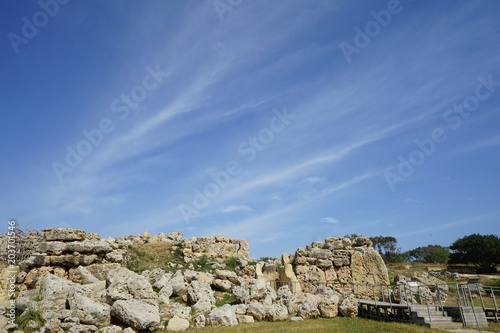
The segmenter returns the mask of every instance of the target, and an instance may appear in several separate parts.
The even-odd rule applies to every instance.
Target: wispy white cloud
[[[304,178],[304,182],[311,183],[319,183],[324,181],[326,179],[323,177],[309,177],[305,179]]]
[[[323,222],[329,223],[333,223],[335,224],[340,222],[336,219],[332,217],[326,217],[324,218],[319,219]]]
[[[210,231],[219,234],[228,235],[234,237],[242,237],[243,234],[246,237],[253,237],[265,234],[271,230],[278,230],[282,224],[294,224],[298,216],[294,214],[300,212],[302,208],[327,196],[352,186],[377,175],[379,175],[384,171],[371,171],[360,176],[356,176],[348,180],[342,182],[334,186],[329,187],[325,190],[317,193],[305,199],[299,199],[295,202],[289,203],[281,209],[274,209],[230,225],[217,226]],[[334,223],[332,219],[324,222]]]
[[[500,136],[493,136],[495,137],[490,137],[480,141],[473,143],[468,144],[462,147],[456,149],[457,152],[462,153],[470,152],[479,150],[489,148],[500,146]]]
[[[315,170],[315,168],[328,165],[340,161],[353,151],[382,139],[394,131],[399,130],[409,123],[415,121],[416,117],[381,129],[363,139],[340,146],[333,150],[321,152],[318,156],[313,157],[305,161],[301,161],[285,169],[281,168],[278,170],[270,172],[248,180],[244,183],[242,183],[236,188],[227,192],[225,195],[230,198],[238,197],[258,188],[284,182],[289,182],[300,177],[301,175],[309,173]],[[327,191],[336,191],[335,186]],[[362,177],[369,177],[371,173],[367,173]],[[314,182],[319,179],[311,178]]]
[[[86,75],[79,78],[75,91],[85,92],[85,97],[75,101],[62,94],[56,98],[49,93],[71,84],[62,74],[46,84],[51,89],[42,93],[43,87],[28,87],[38,92],[37,104],[51,107],[46,123],[57,124],[64,118],[64,131],[51,127],[51,135],[40,138],[40,124],[12,128],[27,134],[29,139],[20,141],[17,153],[10,150],[4,155],[18,159],[0,167],[2,179],[9,178],[2,201],[19,212],[29,210],[30,221],[47,225],[68,221],[68,226],[85,225],[106,229],[109,235],[150,231],[182,231],[197,235],[222,234],[271,243],[278,242],[294,232],[311,228],[359,233],[368,217],[381,221],[372,230],[406,221],[408,226],[417,223],[421,232],[467,222],[455,221],[434,225],[428,217],[459,209],[455,202],[467,201],[467,209],[481,208],[489,202],[476,198],[489,197],[497,185],[489,172],[468,175],[474,186],[465,188],[462,177],[465,165],[447,160],[453,154],[476,153],[477,163],[498,161],[494,150],[500,146],[500,136],[492,134],[499,115],[496,105],[497,92],[480,104],[487,112],[475,112],[460,131],[461,138],[439,147],[431,158],[400,186],[406,191],[395,196],[390,194],[381,174],[390,163],[397,168],[399,153],[406,157],[416,148],[414,140],[427,138],[435,127],[443,128],[452,138],[451,124],[442,120],[443,112],[474,92],[477,76],[497,72],[497,52],[491,52],[496,36],[490,29],[496,18],[484,4],[440,5],[427,12],[408,8],[367,47],[347,66],[337,44],[342,41],[352,41],[352,30],[372,8],[345,4],[337,8],[329,8],[331,2],[307,2],[291,0],[278,5],[258,2],[239,5],[221,22],[210,1],[145,6],[137,5],[138,12],[119,11],[130,22],[148,21],[147,25],[121,25],[120,33],[87,30],[95,38],[115,38],[104,54],[113,54],[113,66],[106,68],[106,84],[98,84],[108,60],[97,55],[92,63],[102,66],[86,66]],[[94,128],[101,117],[112,117],[117,127],[59,184],[54,176],[45,178],[39,157],[53,151],[55,159],[64,160],[65,143],[73,147],[83,138],[80,130]],[[240,162],[243,170],[188,223],[177,209],[180,203],[192,204],[195,189],[202,191],[211,179],[205,170],[215,169],[222,171],[231,158]],[[170,75],[122,122],[109,109],[110,102],[141,82],[145,67],[157,65]],[[270,110],[284,106],[297,117],[249,164],[237,150],[238,144],[268,126]],[[58,114],[55,105],[64,100],[86,111]],[[328,214],[354,215],[357,223],[342,224]],[[431,174],[438,174],[440,181],[453,180],[453,190],[438,187]],[[115,46],[122,43],[133,49],[130,55],[112,53]],[[37,110],[38,105],[16,105],[14,100],[12,109]],[[441,205],[416,206],[421,197]],[[408,209],[421,208],[425,218],[408,214]],[[57,65],[70,71],[75,65],[62,59]],[[32,148],[23,143],[35,141],[41,149],[28,155]],[[442,164],[419,178],[437,160]],[[35,65],[33,75],[43,77],[35,68],[60,69]],[[468,142],[453,150],[450,145],[458,146],[466,134]],[[16,67],[12,74],[19,79],[23,72]],[[8,123],[19,124],[22,120],[6,118]],[[31,203],[29,209],[23,207],[21,198]],[[345,17],[344,10],[352,10],[353,16]],[[39,45],[56,45],[55,39]],[[27,194],[32,186],[41,189]]]
[[[327,196],[339,191],[357,184],[361,182],[379,175],[383,174],[386,170],[369,170],[363,174],[355,176],[350,179],[338,184],[324,188],[319,194],[318,197],[322,197]]]
[[[268,233],[272,230],[274,230],[286,223],[290,223],[293,221],[287,218],[287,213],[293,211],[294,207],[289,206],[284,208],[267,212],[251,218],[229,224],[219,224],[204,228],[204,232],[216,235],[222,235],[230,237],[244,238],[253,238]],[[273,220],[273,224],[269,222]]]
[[[238,206],[229,206],[223,209],[222,210],[223,213],[228,213],[240,211],[249,211],[253,210],[249,207],[245,205],[240,205]]]
[[[470,224],[472,223],[477,224],[486,222],[500,218],[500,211],[491,213],[475,216],[453,221],[447,222],[436,222],[432,223],[433,226],[425,228],[418,228],[417,230],[413,230],[409,232],[399,234],[398,237],[408,237],[420,234],[446,229],[450,229],[457,226],[461,225]]]

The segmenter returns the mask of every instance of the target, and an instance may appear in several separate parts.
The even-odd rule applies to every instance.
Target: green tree
[[[405,252],[405,256],[411,261],[418,261],[428,263],[438,263],[443,264],[447,262],[449,258],[450,254],[449,248],[438,245],[429,245],[424,247],[419,247],[415,249]]]
[[[473,234],[472,235],[466,236],[455,241],[449,248],[453,251],[450,255],[450,263],[459,264],[472,264],[476,266],[480,272],[496,272],[496,267],[500,262],[500,239],[497,235],[491,234],[487,235]]]
[[[400,262],[404,261],[404,257],[401,253],[400,248],[397,247],[397,238],[390,236],[377,236],[373,237],[370,237],[370,239],[373,243],[373,247],[378,251],[386,263],[389,262]]]
[[[356,239],[359,235],[355,234],[351,234],[349,235],[345,235],[344,238],[348,238],[352,240],[352,241]]]

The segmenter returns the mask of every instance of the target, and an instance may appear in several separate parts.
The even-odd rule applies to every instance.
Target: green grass
[[[238,267],[238,258],[236,257],[231,257],[229,258],[224,260],[224,264],[226,265],[225,269],[231,271],[236,272],[236,268]]]
[[[196,271],[206,272],[210,273],[214,273],[215,272],[211,265],[212,265],[212,263],[206,255],[204,255],[199,258],[193,261],[193,265]]]
[[[214,291],[214,296],[216,300],[215,306],[218,307],[220,307],[226,304],[236,304],[236,299],[232,294],[231,292],[226,292]]]
[[[250,332],[267,333],[312,332],[335,332],[358,333],[442,333],[447,332],[443,330],[427,328],[415,325],[390,322],[375,321],[361,318],[348,318],[339,317],[330,319],[312,319],[297,323],[288,321],[280,322],[257,322],[253,324],[241,325],[230,327],[222,327],[212,328],[208,327],[200,329],[192,328],[185,332],[193,333],[197,332],[201,333],[220,332],[226,333],[235,332]]]
[[[40,328],[45,322],[45,321],[41,313],[41,312],[34,310],[30,309],[20,316],[16,318],[15,323],[18,324],[18,328],[25,331],[26,332],[33,332]],[[36,327],[36,328],[32,329],[28,329],[28,324],[29,326],[30,322],[34,322]]]

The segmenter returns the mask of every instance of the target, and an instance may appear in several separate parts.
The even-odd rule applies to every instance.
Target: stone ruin
[[[389,284],[389,278],[386,266],[381,256],[372,246],[372,242],[364,236],[360,236],[355,239],[332,237],[328,238],[323,242],[316,241],[303,248],[297,249],[294,255],[282,254],[281,263],[261,263],[257,268],[257,275],[270,282],[278,280],[278,287],[287,283],[293,293],[316,293],[319,288],[326,288],[325,284],[334,286],[337,292],[352,291],[352,284],[367,285],[365,284],[384,285]]]
[[[117,242],[122,248],[131,245],[139,245],[143,244],[169,242],[176,244],[182,247],[185,262],[189,262],[195,259],[204,256],[211,258],[218,258],[225,259],[233,257],[240,257],[249,258],[249,248],[248,244],[245,240],[233,239],[221,236],[193,237],[187,239],[183,239],[183,233],[179,232],[175,232],[169,233],[166,237],[163,232],[153,236],[148,232],[145,232],[141,235],[134,235],[121,237],[116,239],[108,238],[109,243]]]
[[[315,242],[297,250],[293,256],[283,254],[281,259],[255,263],[248,255],[248,245],[246,241],[221,236],[182,238],[182,233],[159,234],[153,236],[146,232],[141,235],[102,239],[100,235],[67,228],[43,229],[41,240],[33,247],[31,255],[20,263],[16,277],[16,312],[20,314],[31,309],[42,312],[45,322],[39,332],[100,332],[105,333],[134,332],[138,330],[155,330],[168,320],[167,329],[181,331],[190,327],[219,326],[232,326],[260,320],[278,321],[289,320],[297,321],[309,318],[344,316],[352,317],[357,315],[358,308],[356,299],[348,289],[337,288],[338,283],[365,283],[388,284],[387,270],[380,256],[371,246],[371,242],[365,237],[359,237],[352,241],[346,238],[328,238],[323,242]],[[186,267],[168,273],[159,268],[139,274],[124,267],[129,246],[164,242],[171,243],[183,251]],[[218,261],[213,273],[190,270],[193,261],[204,256]],[[8,310],[0,304],[0,330],[6,324],[5,331],[19,330],[16,324],[6,321]],[[220,258],[238,258],[236,271],[225,270]],[[235,301],[216,307],[215,291],[228,295]],[[326,282],[336,283],[333,288],[326,288],[318,295],[318,285]],[[0,269],[0,275],[5,275],[9,271]]]
[[[220,258],[224,259],[234,257],[238,257],[249,258],[249,248],[248,244],[245,240],[233,239],[221,236],[209,236],[207,237],[192,237],[184,242],[183,247],[184,247],[183,252],[186,262],[190,262],[194,259],[204,256],[211,258]]]

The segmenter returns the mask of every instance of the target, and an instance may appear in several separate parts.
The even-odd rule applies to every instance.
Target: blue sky
[[[353,234],[395,236],[403,250],[431,244],[450,245],[454,240],[472,233],[499,233],[500,216],[498,167],[500,163],[500,4],[496,1],[262,1],[66,1],[61,0],[23,1],[6,0],[0,3],[2,43],[1,114],[0,214],[7,228],[7,219],[15,218],[25,228],[74,227],[108,236],[179,231],[189,236],[219,235],[247,239],[252,256],[276,256],[330,236]]]

